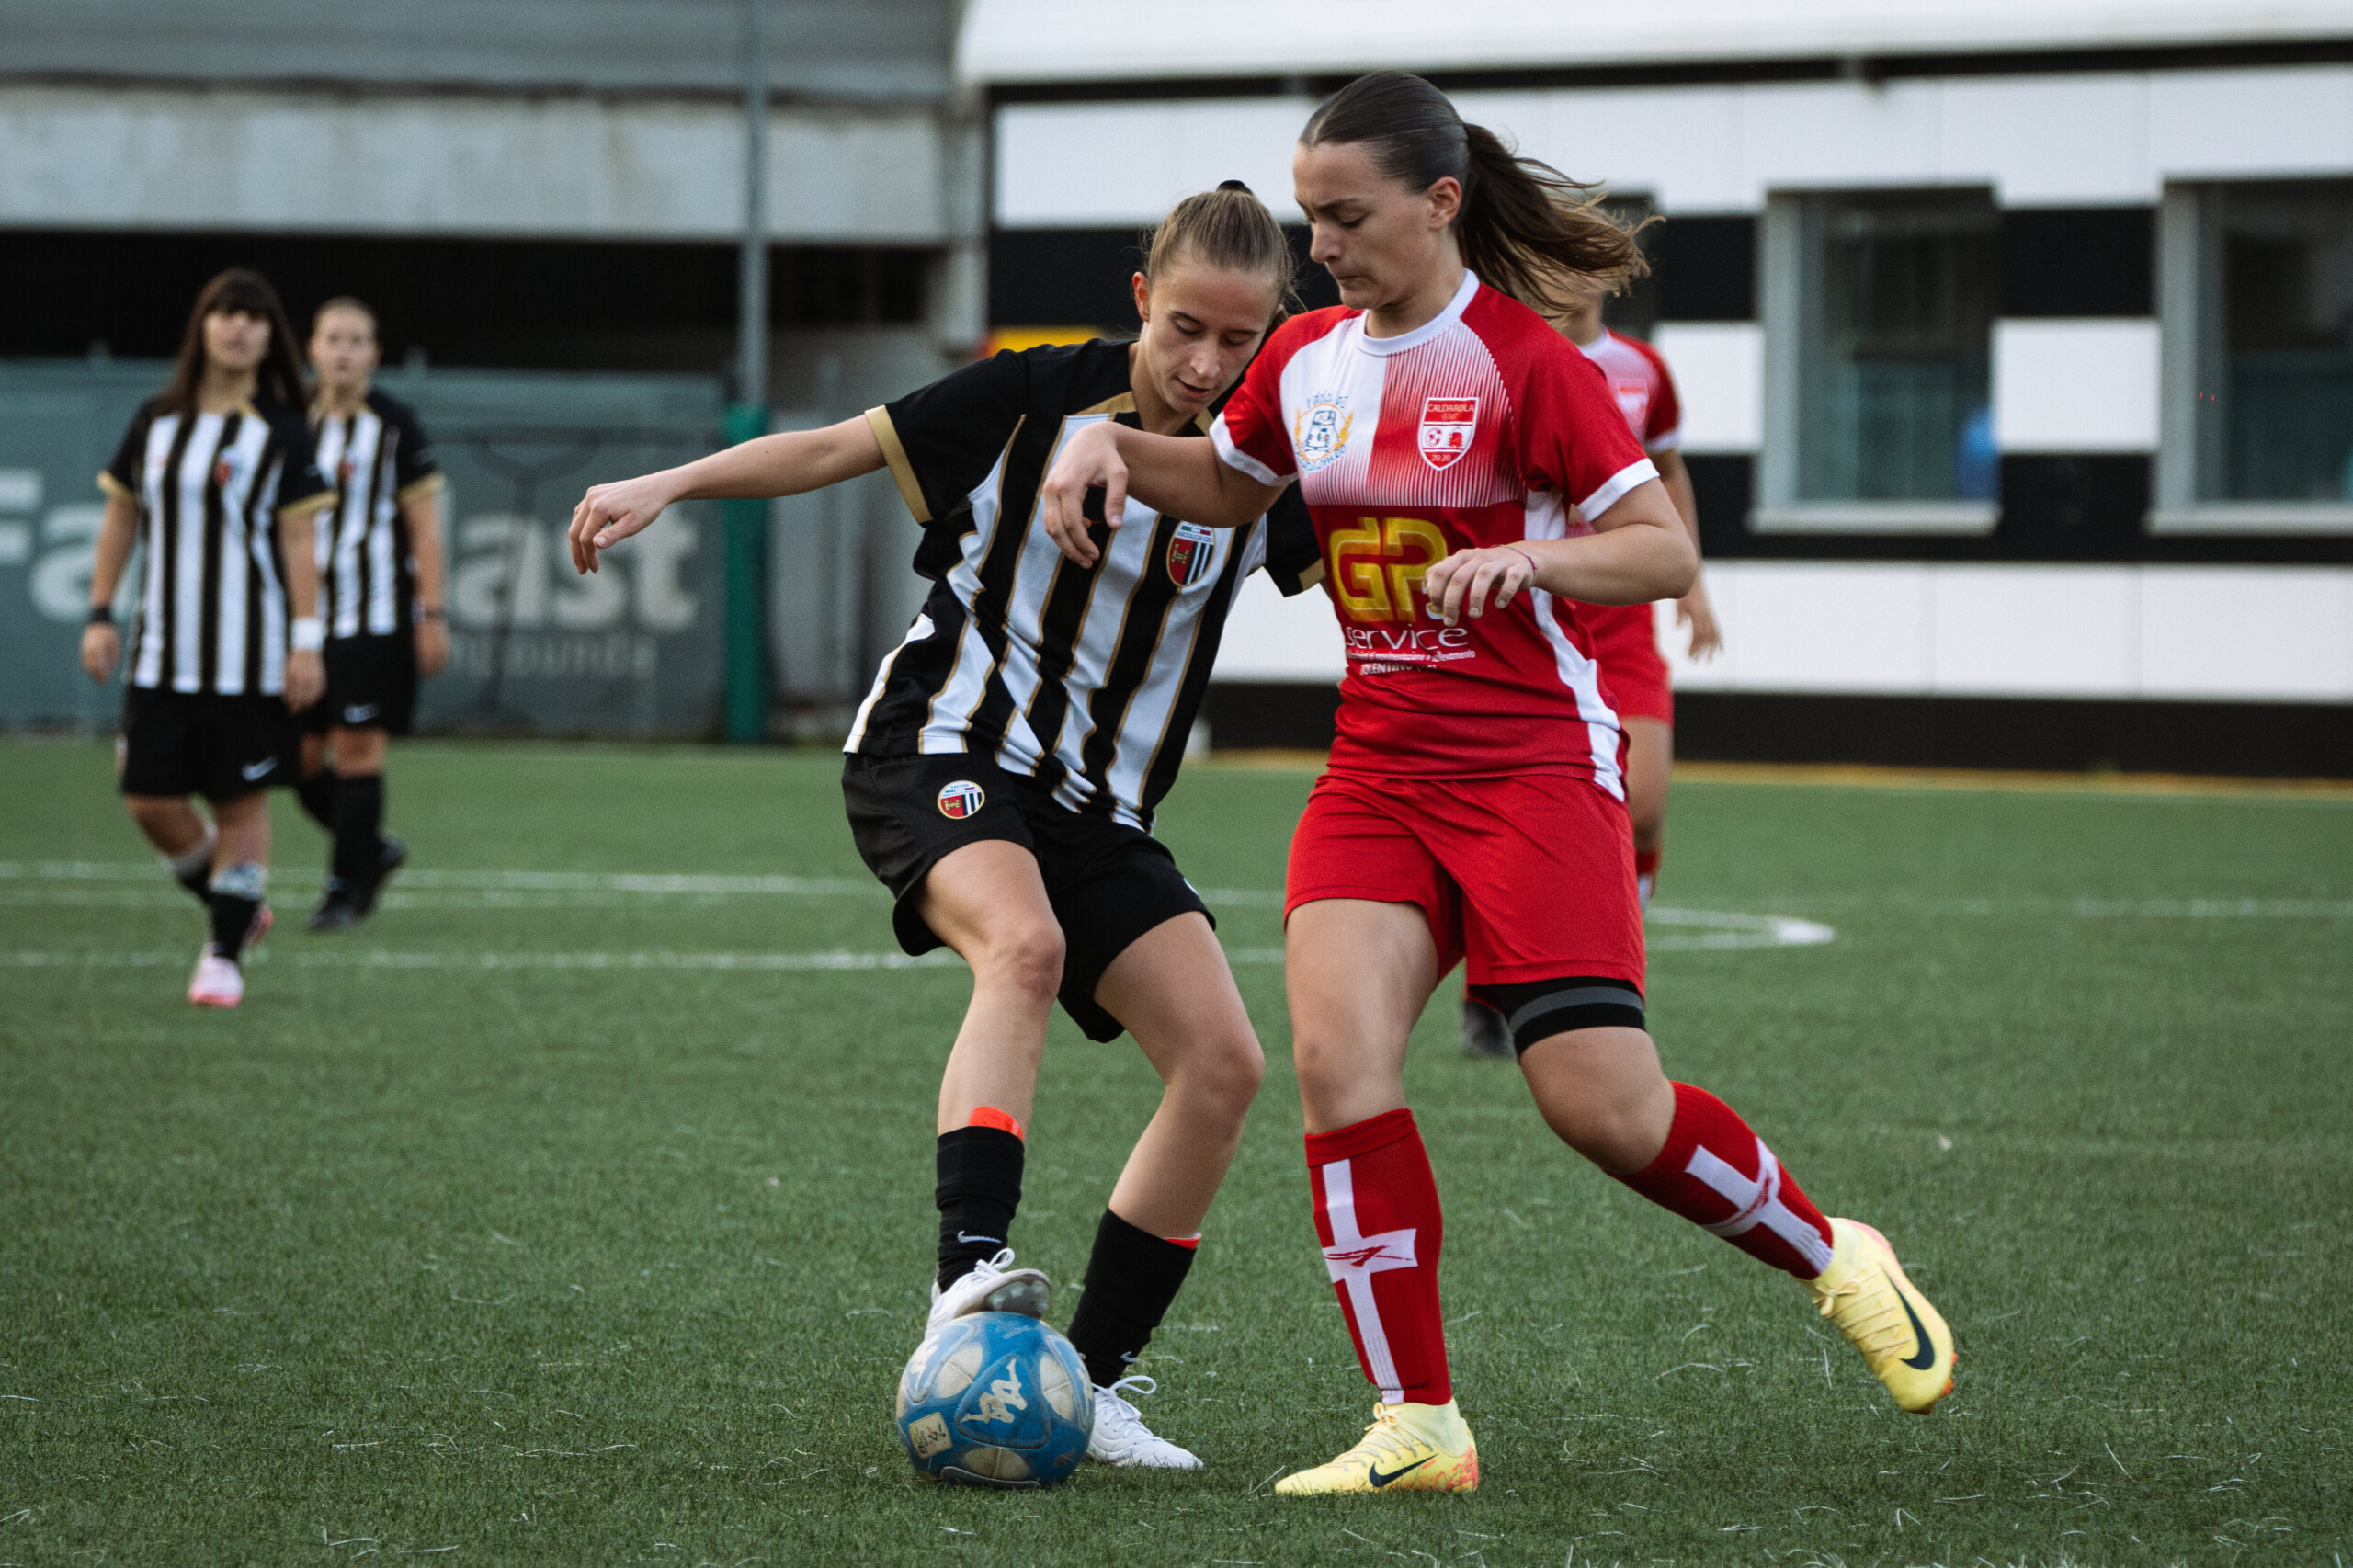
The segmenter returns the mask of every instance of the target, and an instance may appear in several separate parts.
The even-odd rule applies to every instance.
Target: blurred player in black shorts
[[[110,608],[134,543],[143,544],[143,572],[127,663],[119,784],[131,815],[175,875],[209,910],[211,931],[191,979],[188,998],[199,1006],[236,1007],[244,994],[240,957],[269,926],[267,895],[270,832],[266,791],[289,771],[290,712],[315,701],[324,685],[312,521],[334,499],[313,461],[290,327],[274,289],[260,274],[234,268],[216,276],[199,295],[167,388],[142,405],[98,484],[108,497],[94,563],[81,661],[95,680],[107,681],[124,653]],[[199,793],[211,804],[210,823],[189,802]]]
[[[330,872],[324,898],[308,924],[313,931],[345,930],[370,913],[384,881],[405,861],[405,844],[382,832],[387,737],[409,732],[419,677],[439,672],[449,658],[438,494],[443,483],[428,441],[411,409],[371,385],[380,357],[375,317],[361,301],[341,296],[319,307],[308,349],[318,387],[310,415],[320,467],[336,491],[335,506],[322,517],[316,540],[327,687],[326,698],[304,715],[299,793],[305,810],[334,836]]]

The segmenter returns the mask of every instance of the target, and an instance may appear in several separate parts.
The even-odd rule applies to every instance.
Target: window
[[[2160,457],[2160,508],[2152,525],[2161,531],[2353,530],[2353,180],[2259,182],[2169,190],[2164,214],[2164,328],[2166,341],[2165,447]]]
[[[1991,337],[2000,290],[1999,216],[1987,191],[1816,194],[1776,199],[1768,209],[1768,355],[1773,405],[1764,475],[1767,504],[1754,522],[1761,529],[1985,533],[1994,526],[1999,473],[1990,404]]]

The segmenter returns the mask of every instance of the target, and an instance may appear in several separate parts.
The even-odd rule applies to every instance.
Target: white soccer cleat
[[[935,1331],[959,1317],[989,1311],[1012,1312],[1041,1319],[1046,1315],[1051,1287],[1047,1276],[1033,1268],[1012,1268],[1015,1256],[1011,1248],[1004,1248],[942,1290],[935,1281],[926,1332]]]
[[[225,1009],[237,1007],[242,1002],[244,988],[242,971],[236,962],[220,956],[211,944],[206,944],[191,977],[188,998],[192,1005]]]
[[[1148,1431],[1138,1410],[1120,1392],[1131,1388],[1143,1394],[1156,1392],[1156,1381],[1148,1376],[1135,1375],[1094,1390],[1094,1425],[1087,1449],[1088,1459],[1120,1467],[1188,1471],[1202,1469],[1202,1462],[1195,1454]]]

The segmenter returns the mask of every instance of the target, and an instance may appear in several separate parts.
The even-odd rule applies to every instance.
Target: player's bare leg
[[[979,1310],[1014,1310],[1042,1316],[1049,1298],[1046,1278],[1036,1270],[1013,1268],[1006,1237],[1019,1198],[1027,1122],[1030,1116],[1049,1014],[1060,984],[1065,946],[1033,856],[1023,846],[1000,839],[965,845],[942,858],[926,875],[916,905],[926,925],[972,970],[973,992],[943,1074],[938,1108],[938,1188],[941,1232],[932,1312],[934,1324]]]
[[[1438,954],[1424,913],[1415,905],[1333,899],[1301,905],[1287,922],[1286,973],[1317,1228],[1329,1272],[1367,1377],[1381,1392],[1374,1420],[1358,1443],[1325,1463],[1284,1478],[1276,1489],[1286,1495],[1395,1490],[1471,1490],[1477,1485],[1478,1460],[1472,1438],[1453,1402],[1436,1279],[1444,1231],[1435,1180],[1404,1095],[1403,1068],[1411,1030],[1439,978]]]
[[[125,797],[130,814],[173,876],[200,904],[209,907],[209,889],[215,840],[214,825],[184,797]]]
[[[1951,1335],[1933,1306],[1911,1286],[1885,1239],[1866,1224],[1824,1217],[1750,1127],[1729,1106],[1699,1088],[1666,1080],[1649,1033],[1632,1028],[1592,1028],[1559,1033],[1529,1043],[1519,1061],[1540,1110],[1558,1136],[1618,1180],[1805,1284],[1819,1311],[1846,1335],[1904,1409],[1925,1414],[1950,1389],[1953,1357]]]
[[[1673,761],[1673,726],[1651,717],[1626,714],[1620,721],[1628,741],[1626,776],[1627,806],[1631,824],[1636,861],[1638,899],[1646,908],[1652,893],[1664,841]]]
[[[1071,1338],[1086,1361],[1096,1392],[1096,1422],[1089,1457],[1123,1467],[1199,1469],[1198,1457],[1150,1432],[1126,1393],[1154,1390],[1153,1379],[1126,1375],[1178,1291],[1196,1256],[1202,1224],[1230,1165],[1265,1068],[1262,1051],[1210,923],[1197,912],[1166,920],[1131,944],[1106,970],[1094,1000],[1126,1027],[1165,1083],[1162,1101],[1129,1158],[1100,1222]]]

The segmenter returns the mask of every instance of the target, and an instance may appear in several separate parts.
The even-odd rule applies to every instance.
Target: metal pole
[[[745,67],[745,222],[741,244],[737,400],[729,411],[727,437],[733,443],[765,434],[767,424],[767,111],[766,0],[746,0],[746,48]],[[726,593],[724,733],[730,743],[753,743],[765,739],[770,699],[767,632],[768,505],[754,498],[722,503]]]

